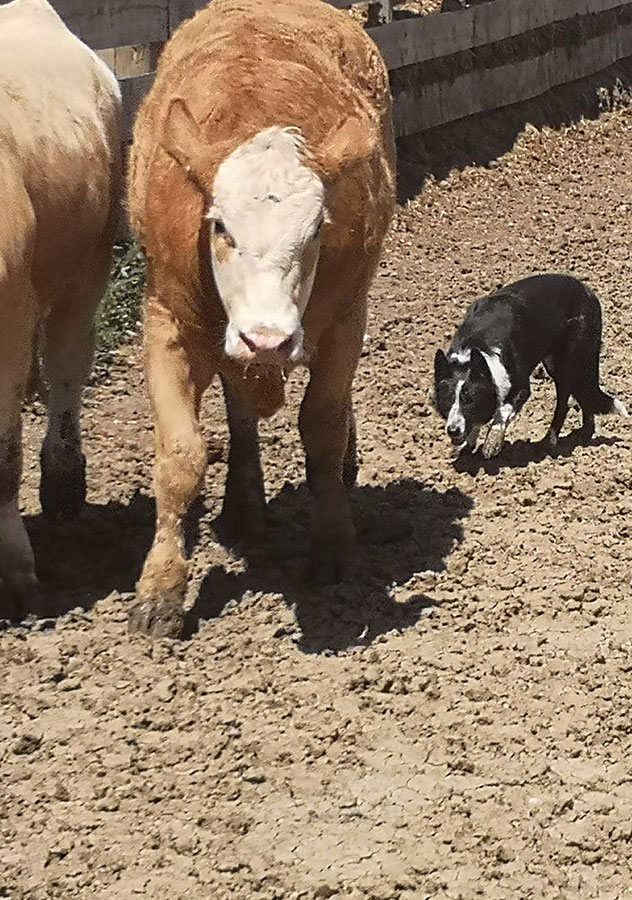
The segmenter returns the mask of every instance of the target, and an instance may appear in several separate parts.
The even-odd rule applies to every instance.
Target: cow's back
[[[116,198],[120,164],[120,95],[116,80],[102,61],[67,29],[46,0],[16,0],[0,8],[0,162],[6,176],[19,180],[31,204],[37,231],[33,278],[44,292],[46,285],[58,285],[70,276],[79,259],[99,241],[112,216],[111,207]]]

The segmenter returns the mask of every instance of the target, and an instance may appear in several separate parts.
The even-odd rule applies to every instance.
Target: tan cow
[[[49,385],[48,427],[41,453],[41,503],[48,516],[69,515],[80,509],[85,497],[85,463],[81,449],[79,419],[82,385],[90,369],[93,346],[93,318],[108,275],[120,193],[120,95],[117,82],[105,64],[70,32],[46,0],[15,0],[0,7],[0,230],[0,562],[4,592],[10,602],[37,594],[33,553],[19,513],[18,494],[21,471],[21,413],[37,332],[41,331],[44,372]],[[21,613],[20,604],[10,612]]]
[[[205,478],[206,448],[198,419],[201,396],[217,373],[223,381],[231,440],[222,521],[239,534],[262,517],[265,500],[257,437],[257,418],[270,415],[283,405],[285,376],[298,364],[309,365],[310,379],[301,407],[299,427],[306,454],[308,482],[315,498],[313,534],[316,569],[338,578],[354,538],[346,488],[354,483],[357,471],[351,391],[366,324],[366,298],[394,207],[395,156],[387,70],[375,45],[351,18],[319,0],[215,0],[178,30],[165,49],[153,87],[143,103],[135,127],[129,186],[130,217],[148,260],[148,280],[145,301],[145,364],[156,429],[155,489],[157,506],[157,532],[140,580],[129,628],[155,634],[177,634],[182,626],[187,573],[183,544],[183,518]]]

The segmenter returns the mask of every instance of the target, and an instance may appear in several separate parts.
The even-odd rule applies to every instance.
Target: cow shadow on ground
[[[432,598],[418,592],[396,599],[392,590],[393,586],[406,584],[415,574],[424,571],[442,572],[450,554],[463,539],[463,519],[469,515],[474,501],[455,487],[442,493],[409,478],[383,486],[359,486],[352,491],[351,500],[358,537],[358,555],[352,576],[340,584],[322,587],[310,586],[305,579],[309,550],[309,494],[305,485],[287,485],[269,502],[266,529],[259,542],[237,548],[245,563],[245,572],[234,574],[216,566],[206,573],[190,617],[191,627],[195,631],[197,622],[219,616],[227,604],[236,602],[248,592],[264,592],[282,595],[286,604],[295,611],[296,625],[290,628],[299,647],[306,653],[338,652],[354,645],[368,645],[384,632],[406,629],[414,625],[426,611],[437,604]]]
[[[37,574],[44,592],[45,614],[48,619],[55,619],[78,607],[88,611],[98,600],[115,590],[122,593],[133,592],[145,558],[153,539],[155,523],[155,502],[148,496],[137,491],[129,502],[111,501],[105,504],[87,503],[79,515],[70,522],[51,522],[41,514],[24,516],[24,522],[34,550]],[[187,539],[192,544],[198,539],[200,519],[207,513],[202,503],[192,506],[187,523]]]
[[[384,632],[409,628],[437,603],[412,587],[394,596],[392,587],[405,584],[419,571],[443,572],[450,554],[463,539],[463,522],[474,506],[471,498],[456,488],[440,491],[409,478],[384,486],[359,486],[350,495],[359,540],[358,557],[353,577],[335,586],[313,587],[304,579],[309,555],[310,495],[305,485],[287,485],[269,501],[266,527],[251,543],[232,548],[234,555],[243,561],[243,572],[231,572],[211,560],[187,620],[188,636],[196,632],[201,620],[214,620],[228,607],[240,603],[248,592],[282,595],[284,603],[295,612],[294,640],[307,653],[336,652],[354,645],[367,645]],[[154,536],[155,504],[147,495],[137,492],[128,503],[88,504],[75,520],[66,524],[52,523],[39,514],[24,517],[35,553],[38,573],[44,589],[46,606],[44,622],[53,628],[55,619],[79,607],[86,611],[111,592],[132,593]],[[200,500],[189,512],[186,530],[187,547],[204,565],[208,539],[217,528],[211,513]]]
[[[549,447],[547,440],[538,441],[522,440],[506,441],[499,456],[488,460],[484,458],[479,450],[473,454],[465,454],[454,460],[455,471],[475,476],[481,472],[491,475],[498,475],[502,470],[526,468],[529,464],[542,462],[548,457],[554,459],[569,458],[578,447],[589,447],[612,446],[619,443],[619,438],[612,436],[594,437],[587,439],[580,427],[560,439],[554,451]]]

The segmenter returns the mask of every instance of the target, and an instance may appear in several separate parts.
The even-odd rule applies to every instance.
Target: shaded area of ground
[[[448,340],[471,298],[530,271],[562,269],[586,278],[602,299],[605,322],[603,384],[629,403],[632,338],[630,215],[631,113],[625,109],[559,132],[530,130],[494,168],[456,171],[398,212],[373,291],[366,349],[359,368],[356,395],[363,469],[353,502],[362,542],[360,574],[356,581],[315,595],[300,581],[306,546],[307,502],[295,420],[302,378],[290,382],[288,409],[261,429],[271,524],[260,545],[241,558],[212,541],[225,473],[225,430],[218,388],[211,390],[203,411],[213,455],[202,502],[191,516],[192,578],[189,602],[201,624],[188,642],[152,644],[126,635],[126,591],[132,588],[152,533],[151,434],[136,345],[125,349],[103,383],[88,389],[85,423],[90,505],[73,526],[52,529],[39,519],[36,460],[43,422],[36,409],[26,417],[25,512],[55,616],[37,628],[1,634],[0,801],[0,894],[16,900],[65,900],[313,898],[442,898],[622,900],[630,891],[630,720],[632,653],[630,614],[631,428],[629,420],[600,420],[597,440],[586,447],[568,441],[556,460],[534,452],[553,411],[551,384],[538,380],[497,469],[454,467],[445,434],[427,402],[434,350]]]

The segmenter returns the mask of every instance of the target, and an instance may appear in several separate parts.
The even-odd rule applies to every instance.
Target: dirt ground
[[[396,13],[405,13],[418,15],[439,12],[441,8],[441,4],[442,0],[403,0],[403,2],[398,2],[394,3],[395,16],[398,17]]]
[[[261,429],[271,518],[260,544],[240,558],[212,542],[226,468],[225,428],[217,389],[204,409],[212,458],[203,500],[191,515],[190,539],[194,561],[190,600],[200,628],[185,642],[149,642],[126,634],[126,607],[152,534],[151,431],[136,345],[123,352],[106,381],[88,389],[84,418],[90,505],[71,526],[51,526],[41,520],[37,498],[37,454],[44,423],[39,408],[27,413],[24,511],[52,608],[50,619],[1,634],[0,797],[0,897],[22,900],[353,898],[379,900],[438,898],[621,900],[632,896],[632,773],[631,461],[632,420],[603,419],[590,447],[563,440],[559,459],[539,458],[537,445],[552,415],[552,387],[539,380],[498,465],[454,467],[443,430],[428,401],[434,349],[446,343],[471,298],[501,283],[534,271],[562,269],[586,278],[602,298],[605,317],[603,384],[630,403],[631,323],[632,111],[620,110],[561,132],[528,130],[513,151],[487,168],[470,168],[427,186],[422,196],[398,212],[372,294],[369,336],[357,377],[356,400],[363,465],[353,502],[361,543],[362,571],[357,581],[312,594],[301,580],[307,549],[307,499],[295,420],[302,378],[292,381],[287,411]]]

